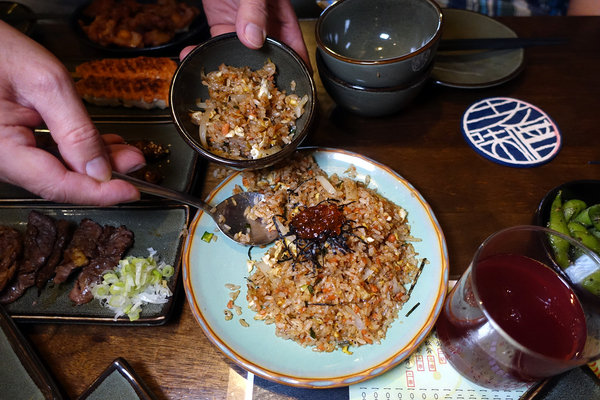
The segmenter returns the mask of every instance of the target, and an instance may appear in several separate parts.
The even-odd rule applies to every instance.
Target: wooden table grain
[[[600,172],[600,17],[507,17],[499,19],[522,37],[565,37],[570,39],[566,45],[533,47],[526,50],[526,67],[516,79],[494,88],[464,90],[432,85],[426,88],[411,106],[396,115],[384,118],[362,118],[337,107],[324,90],[316,72],[320,115],[316,127],[304,144],[345,149],[356,152],[389,166],[411,182],[430,204],[444,232],[448,246],[451,276],[456,277],[466,268],[475,249],[485,237],[497,230],[513,225],[530,223],[534,212],[543,195],[556,185],[574,179],[599,179]],[[20,324],[21,328],[68,397],[75,398],[117,357],[124,357],[160,399],[237,399],[243,391],[236,386],[247,375],[209,342],[192,315],[181,290],[175,314],[163,327],[112,327],[92,325],[50,324]],[[537,105],[553,118],[563,135],[562,149],[550,163],[532,168],[511,168],[494,163],[476,154],[463,139],[459,122],[467,107],[475,101],[491,96],[514,97]],[[270,393],[272,398],[323,398],[321,394],[308,390],[288,391],[278,385],[263,384],[263,393]],[[205,197],[219,180],[215,165],[207,165],[201,185],[195,190]],[[308,20],[301,23],[314,66],[314,21]]]

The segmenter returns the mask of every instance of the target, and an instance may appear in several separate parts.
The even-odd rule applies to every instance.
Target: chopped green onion
[[[302,291],[308,290],[311,295],[314,294],[314,287],[312,285],[308,284],[303,284],[300,288],[301,292]]]
[[[123,293],[125,290],[125,283],[123,282],[116,282],[108,287],[109,291],[109,293],[114,295]]]
[[[211,240],[214,235],[213,233],[208,233],[210,232],[205,231],[200,239],[208,243],[210,243]]]
[[[121,260],[115,270],[104,273],[102,283],[92,286],[92,295],[104,305],[112,309],[115,313],[115,320],[122,315],[127,315],[131,321],[139,319],[142,305],[147,303],[158,304],[166,303],[172,293],[167,284],[167,280],[174,275],[174,267],[159,261],[154,257],[155,253],[154,249],[149,249],[150,254],[147,258],[130,256]]]
[[[129,316],[130,321],[134,321],[140,318],[140,313],[141,309],[138,308],[138,309],[134,311],[130,311],[127,315]]]
[[[150,281],[151,284],[155,284],[161,281],[163,276],[160,271],[156,270],[152,270]]]
[[[114,283],[118,282],[118,276],[114,273],[110,272],[105,274],[104,274],[103,278],[105,282],[110,283]]]
[[[104,286],[98,286],[96,293],[100,296],[106,296],[109,292],[108,288]]]
[[[163,269],[162,270],[162,275],[163,277],[168,279],[169,278],[174,274],[174,268],[170,265],[165,265]]]

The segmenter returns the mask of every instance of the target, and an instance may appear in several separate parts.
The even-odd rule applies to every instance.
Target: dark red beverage
[[[582,307],[572,290],[552,269],[537,261],[520,255],[503,254],[489,257],[479,261],[469,280],[463,286],[453,289],[437,323],[437,332],[448,360],[461,374],[483,386],[498,387],[499,381],[504,388],[523,386],[523,382],[532,381],[561,372],[569,368],[569,361],[577,358],[583,349],[587,334],[585,318]],[[476,292],[483,307],[478,308],[472,284],[476,284]]]

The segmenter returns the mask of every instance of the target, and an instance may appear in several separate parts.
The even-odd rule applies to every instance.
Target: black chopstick
[[[567,38],[467,38],[463,39],[442,39],[437,51],[471,50],[486,50],[509,49],[522,48],[531,46],[548,45],[559,45],[567,42]]]

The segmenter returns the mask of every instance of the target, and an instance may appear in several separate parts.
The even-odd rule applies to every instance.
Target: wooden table
[[[478,90],[464,90],[433,86],[427,88],[409,108],[394,116],[376,119],[361,118],[338,108],[328,96],[316,74],[320,111],[318,124],[304,144],[340,148],[359,153],[389,166],[411,182],[431,205],[445,234],[449,252],[451,277],[457,277],[466,268],[475,249],[484,238],[496,230],[513,225],[529,223],[542,196],[555,185],[574,179],[598,178],[600,174],[600,73],[600,17],[515,17],[500,19],[520,36],[562,36],[570,38],[567,45],[526,49],[526,68],[515,80],[497,87]],[[160,399],[242,399],[246,374],[217,350],[207,339],[192,315],[184,297],[180,296],[176,314],[166,325],[157,327],[112,327],[88,325],[20,325],[45,364],[69,397],[77,397],[116,357],[124,357]],[[460,129],[461,116],[468,106],[479,99],[491,96],[510,96],[533,103],[548,113],[562,131],[564,141],[560,153],[549,163],[533,168],[511,168],[494,163],[476,154],[463,139]],[[290,388],[257,379],[255,383],[256,398],[347,398],[347,389],[320,391]],[[208,165],[203,185],[196,190],[205,197],[219,180],[213,176],[214,166]],[[303,21],[302,25],[312,58],[315,50],[314,21]]]

